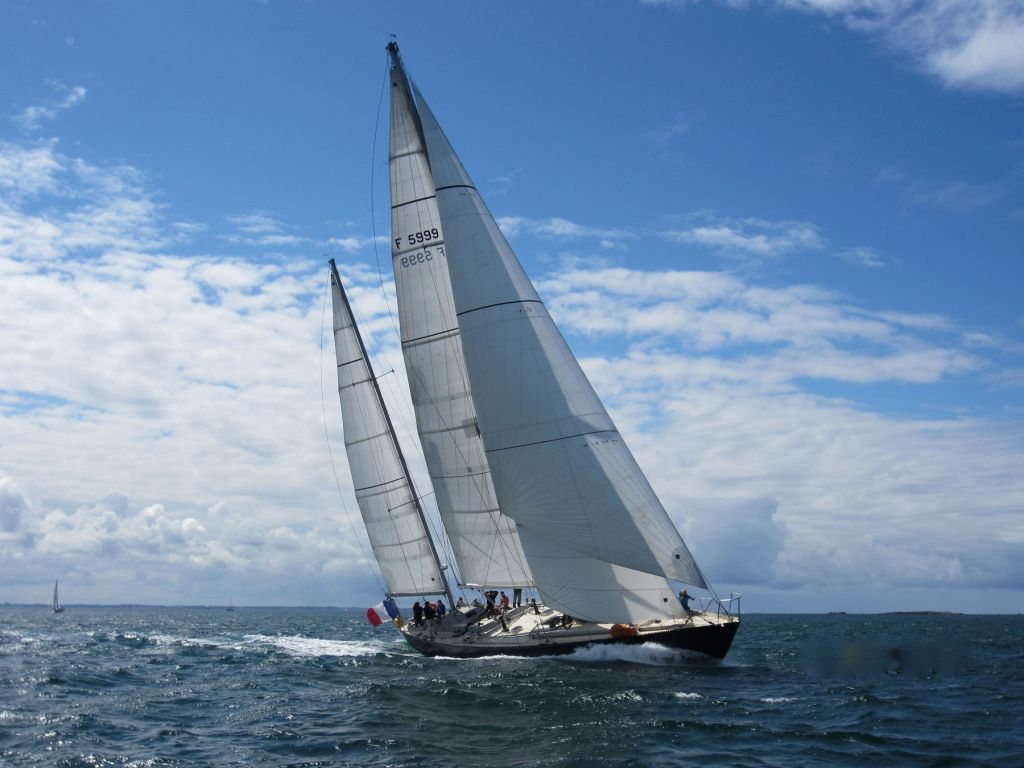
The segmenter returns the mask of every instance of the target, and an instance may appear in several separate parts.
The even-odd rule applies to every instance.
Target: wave
[[[250,645],[270,647],[296,657],[362,657],[376,655],[384,652],[384,648],[376,644],[357,641],[347,641],[291,636],[246,635],[244,639]]]
[[[356,641],[345,641],[289,635],[245,635],[241,638],[233,637],[190,637],[156,634],[147,638],[156,645],[192,648],[219,649],[241,651],[256,649],[270,649],[298,657],[359,657],[379,654],[384,652],[384,648],[375,644]]]

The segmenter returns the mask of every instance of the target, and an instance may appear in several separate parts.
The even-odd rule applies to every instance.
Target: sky
[[[388,239],[386,42],[396,34],[405,62],[696,558],[719,593],[742,592],[745,612],[935,610],[1020,613],[1024,598],[1024,7],[1012,0],[729,0],[480,4],[281,2],[0,1],[0,602],[45,602],[58,578],[65,602],[364,606],[379,601],[343,453],[326,298],[328,257],[338,259],[422,487],[396,327]]]

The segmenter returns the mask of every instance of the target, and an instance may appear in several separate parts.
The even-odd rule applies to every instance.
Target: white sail
[[[699,568],[600,401],[461,164],[421,94],[414,93],[447,244],[448,266],[468,375],[497,498],[503,512],[534,537],[550,539],[563,548],[626,568],[706,586]],[[536,564],[527,552],[539,588],[544,587]]]
[[[338,380],[346,450],[358,504],[374,554],[380,567],[388,592],[393,595],[419,595],[445,592],[445,587],[412,485],[388,420],[347,299],[333,267],[331,277],[334,333]]]
[[[637,623],[655,618],[679,618],[683,616],[682,607],[665,577],[615,565],[583,554],[547,536],[533,536],[529,528],[521,526],[519,532],[544,604],[576,618],[598,623]]]
[[[513,522],[499,512],[463,363],[462,345],[449,282],[442,223],[437,210],[435,190],[404,73],[397,61],[392,70],[390,152],[392,219],[392,249],[403,351],[419,434],[436,500],[463,581],[467,586],[529,587],[533,581]]]

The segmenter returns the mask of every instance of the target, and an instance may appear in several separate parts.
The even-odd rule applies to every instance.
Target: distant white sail
[[[60,605],[59,600],[59,580],[55,580],[55,584],[54,588],[52,608],[55,613],[60,613],[64,612],[64,607]]]
[[[421,93],[415,96],[446,240],[450,279],[469,381],[500,509],[533,537],[550,539],[563,548],[628,569],[706,586],[700,570],[570,350],[446,138]],[[538,587],[545,589],[537,565],[527,551]]]
[[[443,227],[437,210],[434,185],[403,72],[397,67],[392,70],[390,165],[392,216],[392,251],[403,350],[418,430],[437,503],[463,582],[468,586],[529,587],[533,582],[513,521],[499,512],[465,371],[461,341],[449,281]]]
[[[387,419],[346,296],[333,268],[331,277],[334,332],[339,393],[342,412],[345,444],[357,500],[374,554],[379,565],[389,593],[393,595],[419,595],[445,592],[445,585],[395,438]]]

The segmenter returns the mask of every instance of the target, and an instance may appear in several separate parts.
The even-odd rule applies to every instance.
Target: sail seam
[[[346,440],[345,443],[346,448],[363,443],[372,441],[388,435],[387,431],[373,434],[366,437],[357,439],[350,441]]]
[[[544,440],[520,444],[485,450],[485,453],[491,453],[542,444],[562,441],[568,439],[596,434],[617,433],[616,430],[603,429],[593,431],[580,433]]]
[[[402,203],[398,203],[391,206],[391,210],[395,210],[397,208],[417,203],[422,202],[436,198],[436,195],[430,195],[425,197],[419,198]]]
[[[506,305],[515,304],[535,303],[543,305],[543,302],[538,299],[532,300],[518,299],[516,300],[496,303],[470,309],[457,313],[457,316],[460,317],[477,311]]]
[[[404,152],[389,155],[389,162],[395,160],[417,154],[423,153],[425,151],[421,148],[417,149],[414,149]]]
[[[403,348],[409,345],[414,345],[429,339],[447,334],[454,334],[458,333],[457,327],[452,329],[447,329],[411,339],[403,340],[402,343]]]
[[[453,184],[437,187],[435,188],[435,192],[439,192],[443,190],[458,188],[476,189],[474,185],[468,184]]]
[[[404,481],[405,477],[400,477],[395,479],[359,488],[354,489],[357,493],[360,492],[380,487],[401,481]]]

